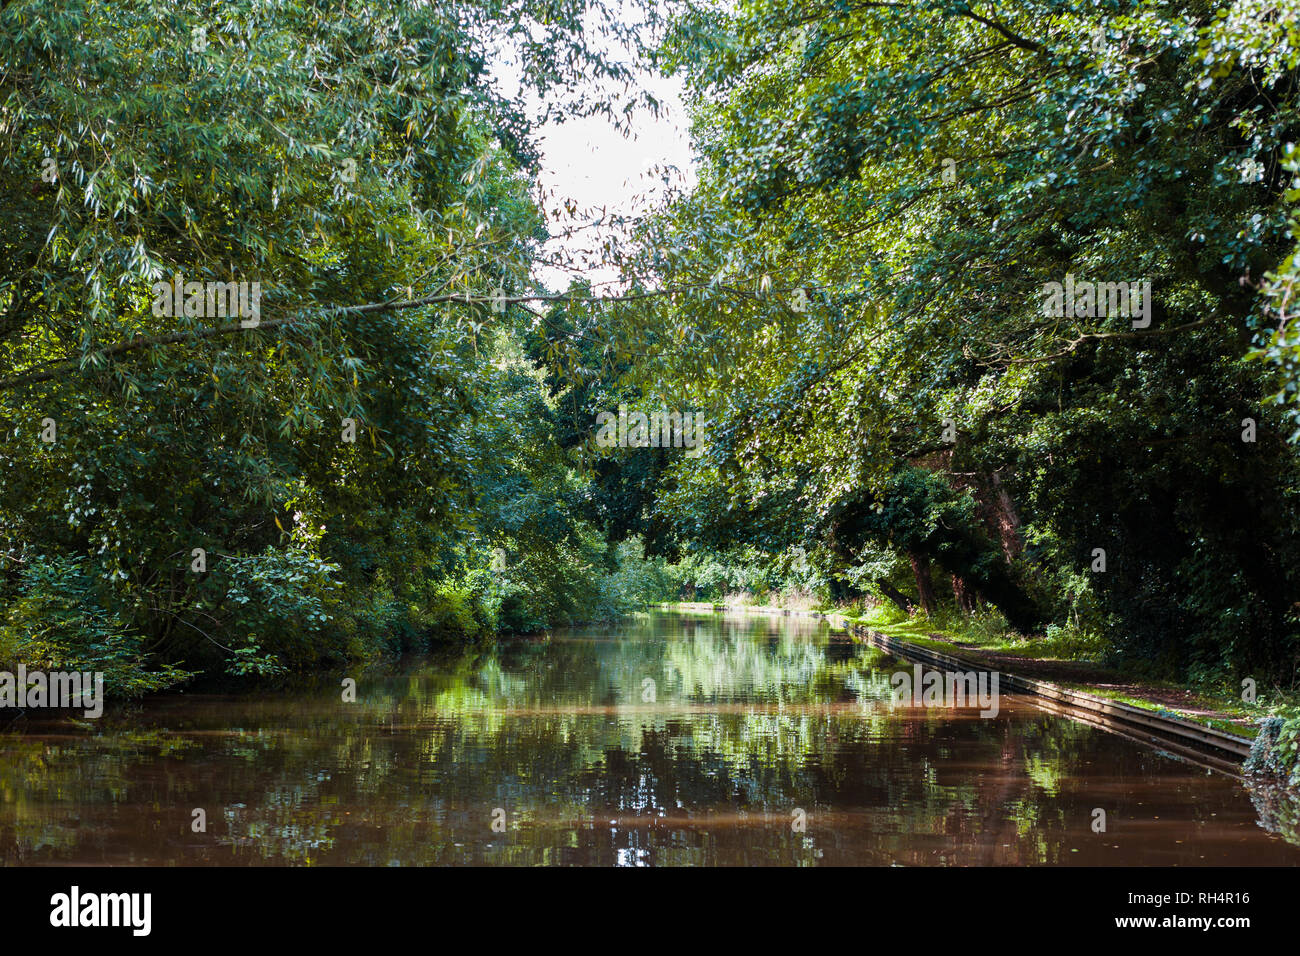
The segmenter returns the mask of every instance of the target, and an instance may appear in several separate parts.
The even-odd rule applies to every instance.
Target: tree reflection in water
[[[6,863],[351,864],[785,864],[1295,864],[1300,851],[1261,826],[1261,814],[1294,840],[1294,816],[1253,800],[1237,782],[1005,696],[996,719],[979,719],[977,710],[891,709],[889,675],[898,665],[813,621],[744,616],[652,614],[617,626],[504,642],[497,648],[425,658],[359,679],[357,703],[343,703],[336,679],[253,697],[173,697],[104,716],[89,732],[76,727],[0,736],[0,860]],[[193,809],[207,811],[207,833],[191,832]],[[1093,833],[1092,811],[1107,810],[1107,833]],[[491,829],[497,808],[505,811],[505,832]],[[806,814],[806,831],[792,826],[797,809]]]

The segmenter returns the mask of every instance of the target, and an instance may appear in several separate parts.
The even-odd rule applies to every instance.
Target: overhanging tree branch
[[[245,320],[203,329],[182,330],[155,336],[141,336],[92,351],[80,358],[65,360],[39,370],[28,370],[0,381],[0,390],[51,380],[81,368],[85,362],[158,346],[186,343],[246,332],[290,326],[304,321],[307,316],[301,314],[259,321],[256,325],[247,325]],[[574,297],[562,295],[490,296],[458,294],[445,294],[406,300],[397,300],[324,310],[326,314],[357,315],[393,310],[399,310],[444,303],[462,303],[484,305],[520,304],[532,301],[565,302],[584,301]],[[668,293],[650,292],[617,297],[621,300],[644,298]],[[592,297],[587,301],[610,301],[613,297],[602,299]]]
[[[155,336],[140,336],[91,351],[79,358],[66,359],[39,369],[30,368],[14,376],[0,380],[0,391],[54,379],[82,368],[87,362],[163,345],[189,343],[229,335],[290,326],[303,322],[308,316],[300,314],[263,320],[254,325],[247,325],[245,320],[202,329],[182,330]],[[536,294],[504,296],[461,293],[447,293],[408,299],[320,309],[323,315],[361,315],[441,304],[463,304],[499,307],[537,302],[580,304],[628,302],[664,297],[704,289],[705,285],[630,293],[614,296],[577,296],[566,294]],[[767,294],[794,291],[772,289]]]

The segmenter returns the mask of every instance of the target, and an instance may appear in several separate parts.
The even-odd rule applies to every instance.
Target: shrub
[[[142,638],[132,628],[107,585],[97,580],[90,571],[90,563],[86,558],[37,557],[21,573],[17,599],[0,612],[0,666],[13,670],[19,662],[34,670],[103,672],[105,691],[109,696],[131,698],[176,685],[195,675],[191,672],[171,665],[151,665],[150,656],[144,651]]]
[[[1253,743],[1250,754],[1244,764],[1244,769],[1249,773],[1275,777],[1284,781],[1291,787],[1300,787],[1300,707],[1282,707],[1276,715],[1259,719],[1260,730]]]

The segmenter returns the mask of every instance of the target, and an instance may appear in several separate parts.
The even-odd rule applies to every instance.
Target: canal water
[[[1291,814],[1233,779],[1089,726],[1042,712],[1026,699],[1003,693],[997,717],[981,718],[978,709],[891,707],[891,673],[912,669],[827,628],[825,622],[753,615],[662,613],[637,616],[621,624],[502,642],[490,649],[419,658],[386,673],[357,674],[356,702],[345,702],[338,675],[287,691],[247,696],[170,696],[117,712],[85,725],[0,734],[0,861],[7,865],[80,864],[376,865],[478,864],[695,865],[1296,865],[1300,847],[1268,828]]]

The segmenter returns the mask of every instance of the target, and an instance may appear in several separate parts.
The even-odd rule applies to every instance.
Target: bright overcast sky
[[[630,135],[626,136],[604,118],[575,119],[542,127],[537,142],[543,158],[540,180],[544,207],[549,213],[570,199],[579,208],[576,219],[547,222],[552,235],[592,220],[604,206],[610,215],[641,216],[655,208],[666,190],[657,167],[674,166],[681,172],[672,178],[674,188],[687,188],[694,183],[694,165],[680,80],[646,72],[641,75],[641,85],[662,104],[658,115],[645,108],[632,114]],[[614,291],[615,269],[582,255],[583,250],[599,248],[600,234],[588,228],[551,240],[543,251],[546,258],[561,260],[586,259],[586,263],[577,274],[543,265],[535,269],[535,277],[552,289],[563,290],[576,275],[586,275],[598,293]],[[507,96],[518,90],[518,71],[507,57],[493,64],[492,73]],[[610,99],[621,106],[625,99],[621,89],[610,89]]]
[[[662,176],[654,167],[675,166],[681,172],[672,179],[678,188],[691,186],[695,175],[680,80],[647,75],[642,82],[664,107],[656,118],[648,109],[633,115],[632,133],[625,138],[609,121],[598,117],[545,126],[539,142],[543,158],[541,182],[544,197],[572,198],[580,210],[577,222],[587,221],[583,212],[605,206],[609,212],[637,217],[654,208],[665,192]],[[576,255],[580,249],[598,246],[598,238],[586,229],[570,238],[554,239],[545,250],[549,254],[568,252]],[[549,286],[562,289],[568,285],[567,273],[541,266],[536,275]],[[594,283],[611,281],[617,273],[597,262],[582,272]],[[550,224],[553,233],[563,227],[559,222]],[[548,211],[556,204],[546,201]]]

